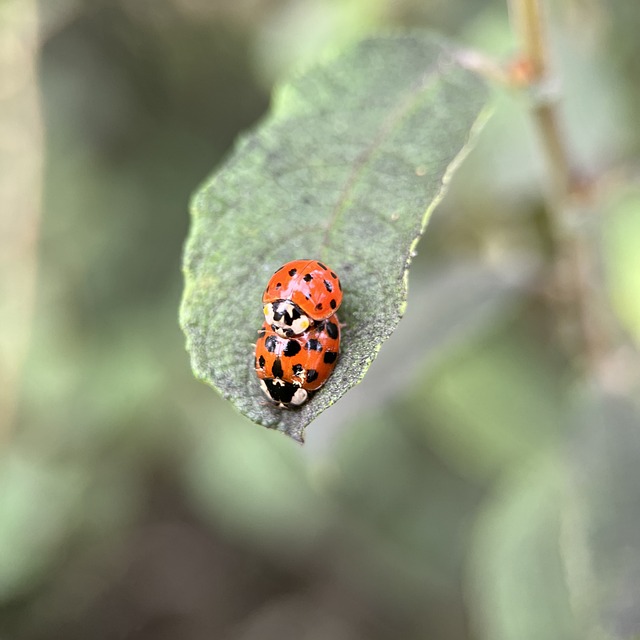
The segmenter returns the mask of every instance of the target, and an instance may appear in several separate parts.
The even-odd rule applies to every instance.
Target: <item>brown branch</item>
[[[553,85],[549,67],[549,56],[544,30],[542,0],[508,0],[510,16],[514,30],[520,39],[521,53],[517,65],[521,78],[523,71],[533,100],[532,113],[546,161],[549,181],[546,195],[549,227],[552,234],[555,253],[554,293],[553,298],[559,309],[561,337],[571,356],[590,374],[600,375],[604,361],[611,349],[611,341],[606,321],[602,317],[601,287],[594,286],[594,280],[598,281],[594,248],[583,230],[583,223],[590,207],[589,192],[576,176],[569,148],[560,124],[559,101],[550,89]]]
[[[3,19],[0,23],[0,45],[7,55],[2,56],[0,63],[0,119],[7,124],[5,137],[0,152],[0,163],[3,167],[0,179],[0,314],[2,318],[2,330],[0,334],[0,447],[8,442],[15,423],[24,365],[30,341],[35,297],[37,265],[37,240],[39,235],[42,162],[42,128],[37,87],[36,63],[38,50],[37,9],[35,0],[7,0],[3,6]]]
[[[509,11],[513,27],[521,42],[521,59],[525,64],[528,76],[528,81],[534,103],[533,114],[546,158],[551,179],[550,196],[554,198],[553,209],[561,218],[563,210],[574,189],[571,168],[570,152],[559,123],[558,99],[550,89],[552,82],[549,69],[547,47],[543,26],[541,0],[509,0]]]

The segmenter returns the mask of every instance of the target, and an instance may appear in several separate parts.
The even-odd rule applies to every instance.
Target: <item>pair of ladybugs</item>
[[[342,286],[336,273],[320,262],[313,260],[295,260],[280,267],[272,276],[263,295],[265,321],[258,334],[255,350],[255,368],[262,388],[269,399],[280,407],[289,408],[301,405],[308,399],[309,393],[318,389],[326,382],[334,368],[339,353],[340,341],[340,326],[336,313],[342,299]]]

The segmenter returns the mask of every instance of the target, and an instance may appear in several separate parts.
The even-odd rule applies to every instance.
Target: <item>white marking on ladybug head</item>
[[[289,300],[280,300],[275,302],[264,305],[263,310],[266,322],[271,326],[274,331],[283,337],[289,337],[300,334],[307,330],[311,324],[311,320],[301,311],[299,307]]]
[[[270,325],[274,325],[274,314],[273,303],[269,303],[264,305],[263,310],[266,322]]]
[[[291,405],[299,406],[306,402],[308,395],[307,391],[302,388],[298,388],[294,394],[291,400]]]
[[[310,319],[305,315],[303,315],[298,319],[293,322],[292,327],[294,329],[294,333],[298,334],[302,333],[308,329],[310,325]]]

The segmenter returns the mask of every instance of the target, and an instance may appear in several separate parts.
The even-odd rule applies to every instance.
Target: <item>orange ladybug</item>
[[[338,275],[320,261],[304,259],[288,262],[277,270],[270,279],[263,295],[263,309],[266,322],[274,332],[283,337],[289,337],[301,334],[316,323],[330,318],[338,309],[342,300],[342,286]]]
[[[255,369],[263,391],[271,401],[279,406],[287,408],[298,406],[307,401],[309,393],[319,389],[330,376],[334,368],[339,354],[340,342],[340,327],[337,315],[330,318],[320,321],[301,335],[296,335],[286,338],[277,333],[266,321],[260,330],[255,350]]]

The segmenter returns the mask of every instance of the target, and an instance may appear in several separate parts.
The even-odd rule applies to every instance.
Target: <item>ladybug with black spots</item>
[[[340,325],[337,317],[334,313],[330,318],[317,322],[313,327],[298,335],[284,337],[277,332],[266,322],[260,330],[255,350],[255,369],[262,388],[267,397],[278,406],[288,408],[299,406],[307,401],[311,392],[320,388],[330,376],[335,366],[339,354],[340,344]]]
[[[263,309],[266,322],[274,332],[283,337],[290,337],[302,334],[315,324],[331,317],[339,309],[342,299],[342,286],[338,275],[324,264],[316,260],[303,259],[289,262],[276,270],[268,283],[263,295]]]

